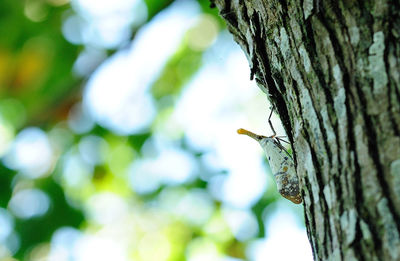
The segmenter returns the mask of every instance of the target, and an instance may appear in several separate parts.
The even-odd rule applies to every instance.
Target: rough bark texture
[[[400,16],[400,5],[398,1],[363,1],[345,0],[341,1],[309,0],[214,0],[214,4],[219,8],[221,16],[226,20],[228,28],[247,56],[251,69],[252,75],[277,109],[292,145],[303,196],[307,230],[316,260],[400,260]]]

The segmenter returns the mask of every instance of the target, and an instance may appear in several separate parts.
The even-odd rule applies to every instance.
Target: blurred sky
[[[249,78],[250,73],[248,63],[242,51],[227,31],[219,32],[217,21],[212,16],[202,13],[197,1],[187,0],[176,1],[139,30],[135,35],[134,41],[130,42],[131,30],[147,19],[146,5],[140,0],[71,0],[73,11],[66,12],[61,29],[65,40],[84,47],[73,67],[74,75],[88,78],[84,88],[82,102],[75,104],[69,114],[67,121],[69,132],[85,136],[62,157],[62,175],[56,178],[71,191],[84,190],[91,179],[96,166],[110,160],[108,156],[116,151],[105,138],[88,133],[98,124],[120,136],[143,134],[151,130],[152,135],[142,147],[141,156],[132,161],[126,169],[128,187],[140,195],[148,195],[167,185],[154,205],[164,213],[173,213],[193,225],[213,230],[209,220],[215,210],[214,199],[222,202],[221,217],[238,241],[252,239],[258,232],[257,220],[250,209],[274,183],[265,167],[261,147],[251,139],[237,135],[236,130],[242,127],[264,135],[271,134],[267,122],[269,107],[265,96]],[[87,219],[101,229],[97,232],[66,227],[58,229],[52,236],[48,260],[136,260],[128,255],[129,243],[135,242],[142,260],[165,260],[172,252],[171,241],[164,235],[151,226],[160,215],[153,215],[151,206],[144,216],[135,216],[140,206],[133,207],[117,194],[104,192],[92,195],[84,202]],[[283,199],[275,204],[273,214],[265,217],[266,239],[253,239],[246,249],[247,260],[313,260],[305,229],[295,212],[302,213],[302,206],[295,206]],[[16,171],[28,180],[48,176],[58,158],[58,149],[69,135],[65,129],[55,127],[50,133],[35,127],[27,127],[14,136],[0,138],[2,160],[7,167]],[[202,66],[173,102],[173,109],[164,120],[158,113],[161,106],[171,106],[171,100],[155,101],[150,88],[161,73],[165,64],[174,53],[184,37],[192,50],[205,51]],[[0,242],[11,236],[15,217],[23,219],[44,215],[51,205],[49,197],[39,189],[26,186],[13,195],[8,210],[0,209]],[[208,183],[207,188],[186,190],[176,186],[194,181],[200,167],[194,156],[181,148],[176,141],[183,136],[191,149],[204,152],[201,159],[217,172],[223,168],[224,174],[199,177]],[[214,242],[202,237],[191,241],[186,253],[187,260],[241,260],[222,256]],[[140,227],[146,236],[132,239],[133,231],[124,231],[124,227]],[[26,8],[26,16],[34,21],[42,19],[40,14]],[[271,118],[278,134],[285,134],[276,115]],[[104,59],[108,48],[118,48],[117,52],[96,67]],[[0,249],[10,251],[18,247],[17,239]],[[129,148],[119,147],[120,151],[131,153]],[[7,134],[7,126],[2,124],[2,133]],[[61,5],[68,1],[52,0]]]

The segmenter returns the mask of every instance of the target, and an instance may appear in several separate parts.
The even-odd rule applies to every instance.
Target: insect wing
[[[290,157],[281,144],[279,144],[274,138],[268,137],[264,137],[260,142],[267,156],[271,170],[275,178],[277,185],[278,190],[281,195],[286,198],[297,204],[301,203],[302,201],[300,194],[298,178],[294,166],[294,160]]]

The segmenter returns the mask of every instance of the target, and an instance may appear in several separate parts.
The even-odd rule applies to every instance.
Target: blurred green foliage
[[[43,191],[50,200],[50,206],[45,214],[28,218],[14,217],[13,231],[3,242],[11,241],[9,248],[1,248],[8,260],[39,260],[51,252],[50,242],[59,228],[70,227],[91,235],[101,228],[103,224],[91,216],[91,208],[99,207],[90,199],[94,196],[112,193],[123,199],[129,209],[126,220],[120,221],[124,227],[120,231],[132,229],[128,239],[132,249],[129,258],[133,260],[145,260],[157,251],[145,248],[153,243],[159,246],[160,259],[152,260],[162,260],[164,237],[168,239],[170,246],[167,260],[187,260],[188,253],[195,253],[197,248],[208,249],[235,258],[246,259],[245,250],[247,242],[235,239],[222,217],[220,201],[212,199],[212,214],[210,220],[199,225],[190,218],[190,213],[175,215],[172,209],[162,209],[159,205],[169,197],[179,199],[203,193],[207,187],[207,182],[195,175],[194,179],[182,185],[163,184],[153,192],[145,195],[133,191],[129,184],[126,172],[133,160],[143,160],[142,149],[152,138],[158,123],[169,119],[173,107],[182,90],[202,66],[205,48],[193,46],[188,40],[189,30],[152,84],[151,92],[157,103],[157,117],[151,128],[139,134],[125,136],[116,134],[98,125],[94,126],[88,133],[74,133],[66,124],[72,108],[82,100],[82,92],[88,76],[79,76],[73,72],[73,66],[85,46],[72,44],[64,38],[61,29],[66,16],[74,12],[69,3],[61,4],[56,1],[29,0],[25,1],[3,0],[0,4],[0,116],[0,135],[0,155],[4,156],[7,151],[7,142],[11,143],[22,130],[30,126],[37,126],[48,135],[53,148],[50,169],[39,177],[30,177],[0,161],[0,207],[9,210],[11,197],[20,191],[33,188]],[[66,167],[78,152],[83,141],[88,136],[98,137],[108,145],[104,158],[90,167],[75,170],[78,184],[73,186],[63,176]],[[279,195],[275,192],[264,195],[251,209],[258,222],[258,237],[264,237],[264,223],[265,207],[277,201]],[[196,160],[197,172],[209,175],[226,175],[223,169],[217,173],[202,161],[202,152],[192,148],[186,142],[182,134],[176,147],[190,154]],[[136,33],[174,1],[145,0],[148,18],[131,31],[133,41]],[[217,22],[219,30],[223,30],[224,26],[215,9],[210,9],[208,0],[198,0],[202,11]],[[146,238],[140,242],[140,249],[133,247],[137,242],[133,235]],[[120,50],[116,48],[105,50],[109,57]],[[33,13],[27,13],[28,5],[34,5]],[[172,98],[168,106],[162,105],[166,98]],[[13,250],[13,235],[19,239]]]
[[[42,112],[53,111],[65,101],[67,96],[72,96],[79,91],[79,85],[76,78],[71,73],[71,69],[79,53],[80,48],[67,42],[60,32],[62,16],[69,7],[65,5],[61,7],[54,7],[42,2],[43,7],[47,13],[47,19],[42,22],[33,22],[24,15],[25,1],[13,1],[7,0],[0,3],[0,32],[3,37],[0,46],[0,95],[15,98],[23,104],[26,114],[25,124],[42,124],[51,120],[49,115]]]
[[[190,79],[193,74],[200,68],[202,59],[202,52],[194,50],[192,50],[185,42],[169,60],[166,65],[161,75],[152,86],[152,93],[155,98],[159,99],[169,95],[178,95],[180,91],[183,87]]]

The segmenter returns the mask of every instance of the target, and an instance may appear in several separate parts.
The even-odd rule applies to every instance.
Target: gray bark
[[[316,260],[400,260],[400,5],[398,1],[363,1],[345,0],[339,1],[315,0],[216,0],[214,1],[234,38],[246,54],[251,68],[251,74],[276,108],[291,142],[303,198],[307,231]]]

